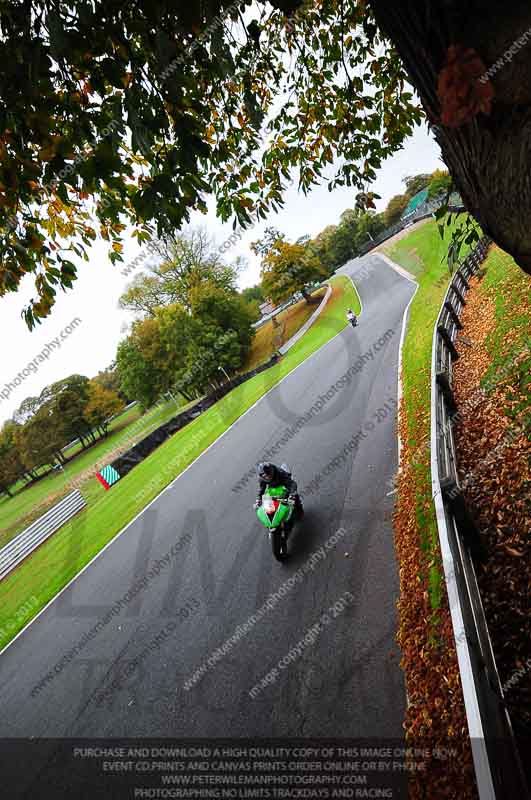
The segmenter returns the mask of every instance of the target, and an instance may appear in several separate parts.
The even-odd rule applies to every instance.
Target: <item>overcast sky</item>
[[[121,266],[109,263],[103,242],[95,242],[89,262],[80,261],[79,277],[72,290],[59,295],[51,316],[30,333],[19,313],[34,293],[32,276],[26,276],[18,293],[11,293],[0,300],[0,392],[50,343],[54,341],[71,321],[79,317],[81,321],[70,335],[57,346],[49,347],[49,358],[17,386],[6,400],[0,397],[0,424],[9,418],[25,397],[39,394],[45,386],[73,373],[92,377],[111,363],[115,356],[117,346],[132,315],[118,309],[118,299],[128,281],[120,273]],[[353,207],[355,191],[351,188],[338,189],[331,193],[325,185],[316,187],[308,196],[298,194],[294,186],[287,190],[285,208],[248,232],[226,255],[228,262],[240,254],[248,260],[248,267],[241,275],[240,283],[241,289],[259,282],[259,262],[249,249],[249,243],[260,237],[265,226],[273,225],[281,230],[291,242],[306,233],[313,237],[329,224],[337,224],[343,210]],[[382,196],[376,207],[380,212],[392,196],[403,192],[402,178],[407,175],[429,172],[442,167],[439,148],[423,126],[405,144],[404,149],[386,161],[371,189]],[[192,224],[205,225],[220,245],[232,232],[232,224],[221,224],[212,211],[206,216],[199,214],[192,217]],[[134,258],[139,249],[136,242],[124,243],[125,261]]]

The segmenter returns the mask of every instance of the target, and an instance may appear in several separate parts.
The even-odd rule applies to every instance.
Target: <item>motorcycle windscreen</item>
[[[283,497],[287,495],[287,491],[286,487],[281,485],[282,486],[274,487],[268,486],[264,494],[265,496],[269,496],[275,498],[279,498]]]

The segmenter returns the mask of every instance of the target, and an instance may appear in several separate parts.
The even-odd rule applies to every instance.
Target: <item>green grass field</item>
[[[441,239],[435,221],[430,220],[398,241],[380,248],[395,262],[413,274],[418,283],[418,289],[410,307],[408,327],[404,342],[402,369],[403,395],[406,410],[408,445],[415,454],[414,467],[417,480],[416,515],[421,536],[421,545],[430,563],[430,553],[438,551],[439,546],[436,523],[431,495],[430,438],[431,375],[432,340],[435,322],[451,277],[445,259],[453,227],[445,227],[445,240]],[[431,566],[429,577],[431,606],[435,610],[439,607],[443,577],[436,566]],[[463,249],[460,261],[464,260],[468,251]]]
[[[0,648],[8,643],[24,625],[130,521],[156,496],[266,392],[345,327],[345,315],[348,307],[359,301],[350,280],[343,276],[332,278],[333,292],[323,313],[309,330],[275,366],[239,386],[210,409],[168,440],[106,493],[94,477],[90,485],[90,506],[62,528],[0,584]],[[28,598],[32,598],[32,609],[21,611]]]
[[[137,406],[136,406],[124,412],[110,423],[108,431],[108,435],[120,430],[136,420],[141,415]],[[65,457],[69,459],[83,451],[82,444],[78,441],[63,450]]]

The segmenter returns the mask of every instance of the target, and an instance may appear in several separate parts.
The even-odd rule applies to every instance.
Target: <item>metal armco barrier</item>
[[[478,789],[481,800],[510,800],[529,797],[529,793],[504,699],[483,609],[474,567],[475,559],[485,557],[478,533],[466,506],[459,483],[451,418],[457,410],[452,388],[452,365],[459,356],[454,341],[461,327],[459,318],[466,299],[469,278],[477,272],[486,254],[490,241],[484,237],[453,276],[435,325],[432,355],[431,419],[431,468],[433,497],[464,700]]]
[[[79,491],[75,490],[58,503],[0,550],[0,581],[4,578],[49,537],[54,533],[66,522],[86,506],[86,502]]]

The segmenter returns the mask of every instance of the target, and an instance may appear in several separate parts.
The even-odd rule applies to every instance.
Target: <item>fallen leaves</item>
[[[521,558],[526,554],[523,552],[518,551],[506,545],[505,546],[505,550],[508,554],[512,556]]]
[[[399,566],[400,585],[398,642],[402,654],[400,665],[405,674],[408,702],[404,726],[408,746],[452,748],[456,753],[451,759],[442,761],[433,756],[422,775],[411,775],[407,792],[410,800],[420,800],[428,797],[467,800],[477,799],[471,750],[451,621],[445,587],[443,582],[440,607],[434,613],[430,600],[428,574],[433,567],[444,575],[438,545],[428,553],[422,544],[427,532],[419,525],[417,510],[421,507],[423,515],[427,515],[429,505],[423,499],[432,497],[428,470],[419,468],[430,464],[429,442],[430,412],[425,403],[417,402],[414,419],[407,419],[407,406],[402,398],[400,415],[400,434],[402,443],[401,470],[398,477],[398,499],[394,517],[395,544]],[[425,378],[429,383],[430,377],[427,371]]]
[[[498,670],[513,724],[519,730],[531,725],[531,672],[517,682],[509,683],[515,665],[530,655],[531,630],[530,597],[531,575],[531,444],[525,428],[531,406],[531,398],[520,377],[519,361],[526,358],[525,339],[531,317],[528,279],[507,256],[507,279],[485,288],[474,279],[462,317],[465,333],[472,343],[472,347],[458,347],[461,357],[454,366],[454,386],[458,405],[462,412],[455,432],[459,472],[467,504],[474,514],[487,551],[486,563],[478,572],[478,582]],[[499,368],[488,392],[478,393],[480,381],[492,367],[493,361]],[[504,333],[496,335],[496,307],[503,309]],[[470,398],[476,396],[481,399],[471,405]],[[500,258],[500,251],[494,248],[495,258]]]

